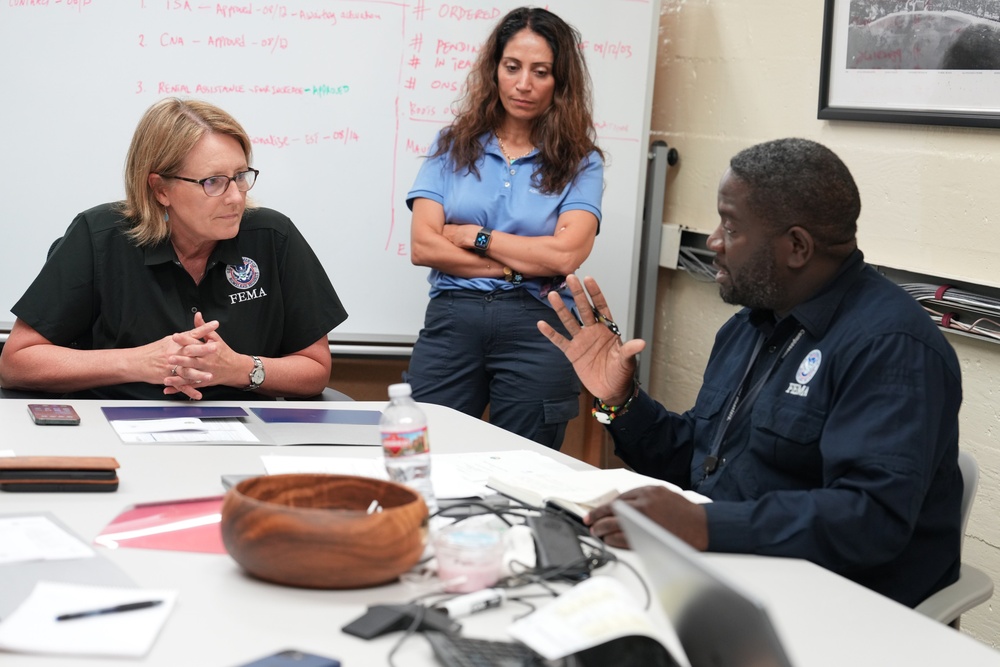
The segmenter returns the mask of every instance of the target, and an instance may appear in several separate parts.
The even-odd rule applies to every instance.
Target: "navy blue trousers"
[[[563,353],[538,331],[536,322],[543,319],[566,336],[565,329],[552,308],[520,289],[487,293],[472,291],[449,291],[431,299],[426,312],[424,326],[414,347],[408,371],[404,377],[411,385],[415,400],[448,406],[478,418],[489,404],[489,420],[495,425],[555,449],[561,448],[567,422],[579,413],[580,384],[575,372]]]

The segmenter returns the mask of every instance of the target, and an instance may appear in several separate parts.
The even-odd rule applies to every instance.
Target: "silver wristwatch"
[[[258,389],[263,383],[265,379],[265,372],[263,364],[259,357],[252,355],[254,365],[253,369],[249,372],[249,385],[243,388],[246,391],[252,391]]]

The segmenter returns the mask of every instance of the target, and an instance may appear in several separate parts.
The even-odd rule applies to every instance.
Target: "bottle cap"
[[[390,398],[402,397],[411,395],[411,388],[409,383],[396,383],[398,384],[393,384],[388,387],[388,394]]]

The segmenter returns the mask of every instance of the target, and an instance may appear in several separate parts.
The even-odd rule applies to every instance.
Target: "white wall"
[[[995,285],[991,255],[1000,238],[1000,130],[816,120],[824,2],[796,0],[663,0],[652,121],[652,137],[679,149],[681,162],[670,172],[665,221],[710,233],[716,223],[715,203],[718,180],[733,154],[751,144],[784,136],[800,136],[820,141],[836,151],[852,170],[862,194],[859,244],[873,263],[900,256],[900,243],[908,265],[895,267],[940,276],[986,275],[983,281]],[[961,414],[962,445],[977,457],[983,475],[965,543],[965,559],[988,572],[1000,586],[1000,455],[1000,345],[950,336],[963,366],[964,402]],[[696,282],[685,273],[661,270],[650,392],[672,409],[688,409],[693,403],[715,331],[734,309],[720,302],[715,285]],[[1000,618],[994,612],[994,599],[962,617],[962,630],[995,648],[1000,640]]]

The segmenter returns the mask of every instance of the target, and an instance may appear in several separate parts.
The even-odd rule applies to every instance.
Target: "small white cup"
[[[477,591],[491,586],[496,583],[500,576],[505,548],[501,533],[487,526],[465,525],[461,521],[443,529],[434,536],[433,543],[438,565],[438,576],[443,583],[445,592],[464,593]]]

